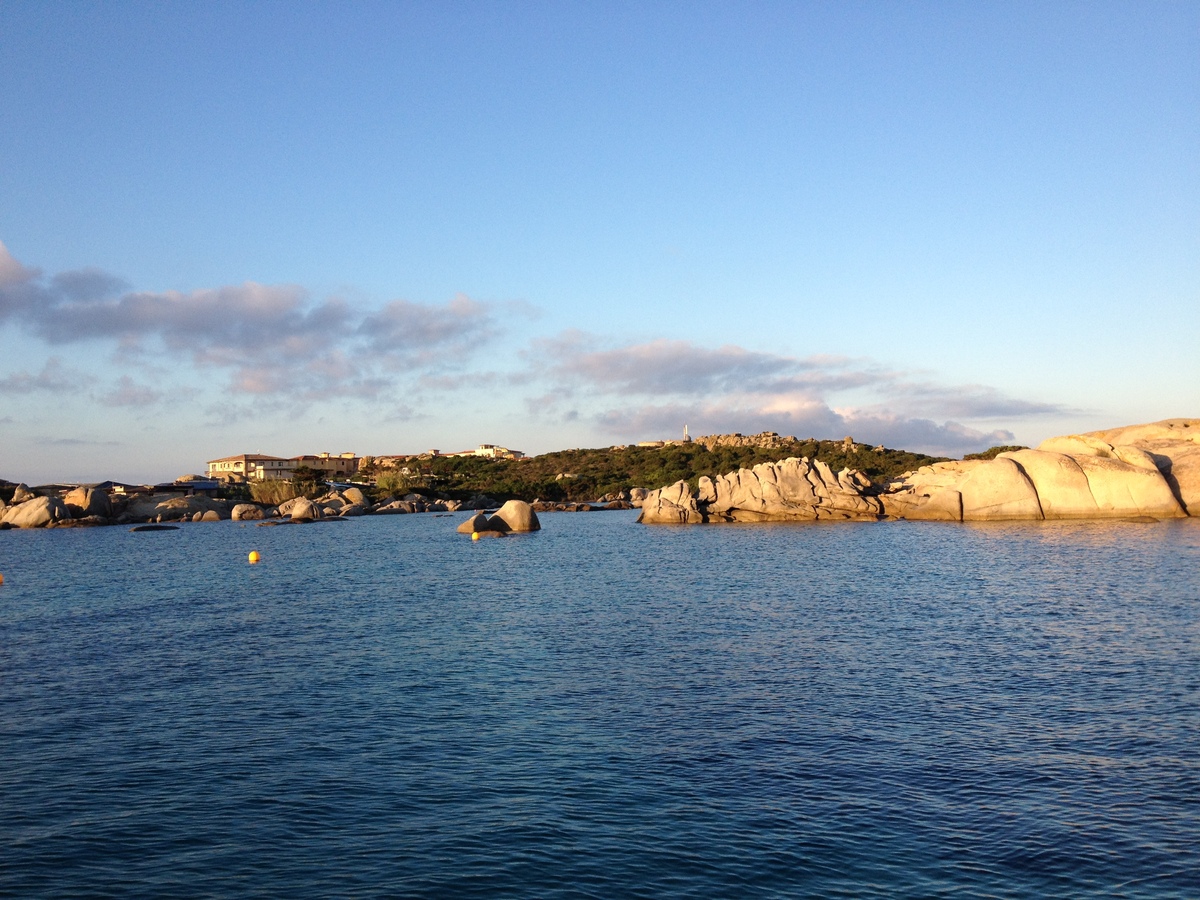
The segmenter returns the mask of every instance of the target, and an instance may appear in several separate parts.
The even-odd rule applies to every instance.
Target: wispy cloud
[[[27,394],[37,392],[62,393],[78,392],[95,381],[93,377],[65,366],[59,357],[50,357],[39,373],[17,372],[0,379],[0,394]]]
[[[118,357],[127,364],[157,365],[165,360],[184,361],[198,369],[227,371],[227,387],[232,396],[284,397],[290,405],[344,397],[377,398],[398,385],[403,374],[420,370],[425,373],[457,363],[501,332],[491,306],[460,295],[441,305],[397,300],[378,310],[359,311],[337,297],[316,300],[301,286],[248,283],[194,291],[134,292],[120,279],[95,268],[47,276],[20,263],[0,243],[0,322],[18,322],[50,346],[106,341],[117,348]],[[127,386],[105,396],[105,403],[143,406],[153,389],[134,392]],[[10,391],[34,383],[31,376],[13,376]]]
[[[442,307],[417,304],[406,301],[394,301],[377,313],[367,316],[357,328],[373,356],[392,369],[410,369],[427,365],[436,358],[466,353],[476,348],[498,333],[498,327],[487,306],[460,294]]]
[[[880,376],[862,367],[865,361],[832,356],[790,357],[752,351],[731,344],[714,349],[679,340],[655,340],[646,343],[607,348],[599,346],[599,337],[571,330],[556,337],[535,342],[527,356],[544,375],[561,382],[624,395],[646,395],[709,396],[722,393],[780,393],[785,391],[846,389],[871,383]]]
[[[105,405],[121,407],[145,407],[154,405],[161,401],[164,396],[163,392],[135,382],[130,376],[121,376],[116,387],[99,398]]]
[[[148,408],[177,396],[180,384],[203,377],[211,424],[298,416],[324,401],[369,401],[381,422],[429,420],[433,399],[494,387],[546,424],[588,423],[602,436],[627,440],[677,433],[686,422],[693,434],[769,430],[801,436],[853,436],[863,441],[954,454],[1013,439],[1011,433],[995,426],[1009,420],[1071,413],[1057,404],[1011,396],[986,385],[946,385],[927,372],[897,370],[867,356],[787,355],[758,351],[731,343],[709,348],[686,340],[656,339],[625,344],[575,330],[529,341],[510,366],[480,352],[518,321],[537,317],[527,305],[483,303],[460,294],[442,305],[396,300],[376,309],[360,309],[337,297],[315,298],[301,286],[248,283],[192,291],[139,292],[99,268],[48,275],[15,260],[0,243],[0,322],[20,325],[50,347],[95,344],[112,348],[115,362],[128,370],[105,390],[93,394],[95,379],[67,369],[52,357],[40,373],[16,372],[0,378],[0,393],[76,392],[111,408]]]
[[[98,440],[41,436],[34,439],[36,444],[43,445],[69,447],[111,447],[122,446],[122,442],[109,440]]]
[[[556,388],[529,405],[532,413],[568,421],[579,418],[581,409],[603,410],[590,413],[599,430],[627,439],[677,433],[687,423],[693,434],[767,430],[800,436],[828,437],[849,434],[866,441],[954,455],[1014,438],[1010,431],[965,424],[961,421],[1064,413],[1061,406],[1009,397],[987,386],[942,386],[867,359],[832,356],[792,357],[753,351],[732,344],[710,349],[685,341],[660,340],[621,346],[605,346],[599,337],[567,331],[555,338],[536,342],[527,354],[532,381],[548,382]],[[839,405],[832,400],[847,393],[880,401],[866,406]]]

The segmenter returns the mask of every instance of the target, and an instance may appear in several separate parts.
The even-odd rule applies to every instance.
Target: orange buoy
[[[251,551],[248,556],[248,560],[250,564],[255,564],[260,561],[261,557],[258,551]]]

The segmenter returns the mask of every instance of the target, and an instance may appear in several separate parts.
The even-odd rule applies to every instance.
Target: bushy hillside
[[[941,459],[905,451],[862,447],[849,451],[842,441],[793,441],[772,448],[719,446],[710,450],[698,443],[675,445],[661,448],[633,447],[558,451],[523,460],[493,460],[476,457],[442,457],[409,462],[410,469],[419,466],[422,475],[419,486],[458,495],[485,493],[498,499],[517,498],[528,500],[587,501],[634,487],[658,488],[683,479],[695,485],[702,475],[715,476],[763,462],[775,461],[794,456],[821,460],[836,471],[844,467],[856,468],[878,482]]]

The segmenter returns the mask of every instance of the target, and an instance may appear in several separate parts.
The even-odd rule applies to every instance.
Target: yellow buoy
[[[258,551],[251,551],[248,557],[249,563],[254,564],[258,563],[261,557]]]
[[[478,532],[473,532],[471,536],[472,541],[477,541],[481,538]]]

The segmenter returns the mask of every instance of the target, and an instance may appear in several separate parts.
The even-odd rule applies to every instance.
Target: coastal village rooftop
[[[245,453],[207,461],[207,477],[228,479],[232,476],[239,476],[249,481],[291,480],[298,469],[305,468],[318,472],[333,480],[351,478],[365,461],[373,461],[385,468],[392,468],[416,456],[437,457],[480,457],[494,459],[524,459],[525,453],[493,444],[480,444],[476,449],[446,453],[433,449],[424,454],[371,457],[360,457],[351,451],[335,455],[328,452],[287,458],[258,453],[254,454]]]

